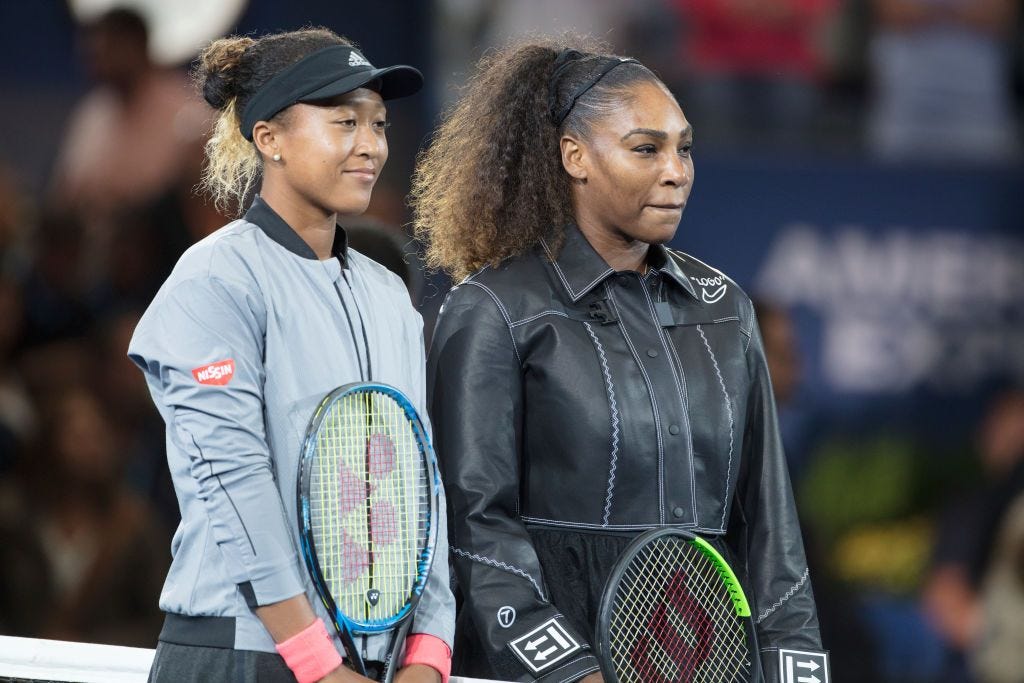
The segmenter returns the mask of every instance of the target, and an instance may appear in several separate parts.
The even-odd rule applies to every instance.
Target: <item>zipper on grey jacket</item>
[[[367,381],[373,381],[372,374],[372,362],[371,360],[365,322],[361,313],[360,307],[356,305],[356,310],[357,316],[360,322],[360,327],[363,339],[367,370]],[[356,300],[354,290],[348,276],[347,270],[342,269],[342,275],[345,280],[354,301]]]
[[[336,281],[333,281],[333,285],[342,307],[347,321],[350,334],[357,357],[357,363],[359,367],[360,377],[360,381],[366,381],[367,377],[364,374],[363,363],[354,329],[349,311],[342,292]],[[369,351],[367,346],[365,350],[367,361],[367,366],[369,363]],[[365,342],[365,330],[363,330],[363,336]],[[360,315],[360,321],[362,325],[362,320]]]

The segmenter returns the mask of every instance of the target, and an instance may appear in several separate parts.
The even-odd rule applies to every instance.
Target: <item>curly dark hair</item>
[[[262,160],[254,144],[243,137],[240,130],[240,116],[251,97],[273,76],[305,57],[324,48],[340,45],[356,47],[353,42],[325,28],[314,27],[300,30],[271,34],[256,38],[233,36],[213,41],[201,54],[193,78],[207,103],[220,111],[213,132],[206,145],[207,164],[204,170],[202,185],[213,197],[216,205],[220,210],[240,209],[242,203],[262,174]],[[287,109],[278,114],[275,118],[286,115]]]
[[[614,68],[582,95],[559,126],[551,113],[561,109],[616,56],[607,53],[603,46],[589,39],[569,36],[563,38],[525,42],[488,55],[480,60],[461,100],[445,115],[428,148],[419,155],[410,197],[415,233],[427,246],[427,266],[443,269],[458,281],[486,265],[523,253],[543,239],[556,251],[562,244],[565,226],[574,221],[570,178],[561,164],[560,139],[565,132],[586,139],[592,124],[630,101],[629,89],[638,82],[662,82],[640,63],[628,62]],[[570,48],[583,54],[560,70],[556,83],[549,87],[557,56]]]

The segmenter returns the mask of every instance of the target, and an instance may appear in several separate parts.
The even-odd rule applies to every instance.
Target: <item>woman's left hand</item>
[[[411,664],[400,669],[395,676],[395,683],[441,683],[441,674],[436,670],[429,666],[421,664]]]

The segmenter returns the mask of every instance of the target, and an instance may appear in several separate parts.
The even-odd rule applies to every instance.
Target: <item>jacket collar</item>
[[[257,194],[243,218],[248,222],[255,224],[271,239],[294,254],[303,258],[316,260],[317,256],[311,247]],[[344,229],[339,225],[336,230],[331,250],[332,255],[338,259],[343,267],[347,267],[347,236]]]
[[[541,245],[550,260],[557,275],[573,302],[578,301],[614,272],[613,270],[594,249],[576,225],[567,225],[564,232],[565,236],[563,245],[556,258],[546,241],[541,240]],[[649,263],[652,268],[664,274],[691,295],[695,300],[700,301],[693,286],[681,268],[678,262],[663,245],[651,245]]]
[[[701,300],[689,278],[682,269],[679,263],[680,259],[663,245],[652,245],[648,264],[654,269],[664,274],[687,292],[700,303]]]

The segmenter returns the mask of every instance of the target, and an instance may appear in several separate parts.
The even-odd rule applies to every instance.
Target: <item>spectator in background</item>
[[[791,477],[797,490],[806,467],[818,426],[813,410],[800,398],[803,379],[803,363],[794,318],[787,308],[765,300],[753,300],[754,308],[760,330],[773,391],[778,410],[779,426]],[[801,524],[808,564],[815,581],[814,587],[823,642],[828,643],[833,671],[842,672],[843,680],[858,681],[878,681],[875,648],[854,594],[834,579],[813,525]]]
[[[61,209],[75,212],[82,221],[87,235],[84,267],[90,277],[103,274],[113,223],[120,211],[149,204],[174,185],[184,171],[200,166],[203,139],[209,125],[210,111],[194,94],[183,73],[158,67],[149,56],[147,26],[140,15],[129,9],[113,9],[82,29],[83,59],[95,86],[74,109],[59,153],[51,189],[51,201]]]
[[[23,344],[25,332],[24,299],[22,285],[19,279],[28,261],[27,200],[13,173],[0,165],[0,478],[16,463],[25,442],[31,437],[35,422],[35,410],[27,394],[15,365],[16,356]]]
[[[16,275],[24,268],[28,258],[29,222],[27,218],[30,212],[30,202],[13,170],[0,165],[0,274]]]
[[[180,521],[180,513],[166,461],[164,425],[161,417],[153,406],[145,380],[125,353],[141,315],[141,309],[126,307],[100,320],[91,338],[97,391],[111,417],[121,431],[121,446],[125,482],[131,490],[151,503],[168,532],[176,527]],[[169,546],[171,540],[169,532],[165,540]]]
[[[777,401],[781,404],[790,403],[798,393],[802,379],[803,369],[795,326],[789,311],[783,307],[763,300],[755,300],[754,305],[764,341],[767,360],[770,368],[774,393]]]
[[[157,247],[159,260],[156,266],[159,270],[154,276],[160,284],[170,273],[181,254],[192,244],[207,236],[223,225],[229,217],[215,207],[213,202],[197,189],[202,177],[203,159],[190,157],[174,184],[155,200],[149,203],[141,213],[130,209],[128,214],[135,213],[135,219],[145,225]]]
[[[1012,36],[1019,3],[1012,0],[873,0],[875,29],[869,46],[874,95],[868,133],[870,146],[879,158],[894,161],[1002,161],[1019,156],[1019,143],[1013,111],[1009,41]]]
[[[835,12],[837,0],[670,0],[683,24],[688,38],[681,43],[681,60],[688,72],[685,100],[702,144],[739,149],[773,147],[806,143],[811,137],[811,127],[821,109],[820,84],[827,69],[819,45],[823,31]]]
[[[985,683],[1020,683],[1024,678],[1024,592],[1024,496],[1018,495],[1008,509],[992,552],[993,560],[984,580],[981,592],[981,621],[978,637],[970,653],[971,670],[979,680]]]
[[[35,410],[14,367],[14,356],[22,335],[23,323],[20,288],[14,280],[0,274],[0,477],[17,462],[24,444],[32,437],[36,421]]]
[[[38,219],[31,241],[31,257],[22,281],[25,322],[24,341],[27,348],[82,335],[91,325],[92,317],[80,268],[85,252],[83,225],[76,213],[48,211]]]
[[[28,581],[26,586],[6,586],[13,594],[21,590],[37,590],[39,598],[25,607],[44,616],[4,615],[15,624],[32,624],[36,631],[19,635],[126,645],[149,645],[160,630],[161,616],[153,603],[168,563],[165,547],[167,536],[145,500],[128,492],[121,482],[120,432],[95,395],[87,390],[57,383],[48,389],[44,413],[46,427],[30,461],[25,460],[20,484],[10,490],[19,497],[17,505],[8,501],[0,529],[30,531],[20,539],[33,554],[26,559],[44,560],[36,575],[13,571],[10,576]],[[50,583],[39,587],[39,577],[49,575]]]
[[[978,640],[984,618],[978,589],[990,567],[997,534],[1013,502],[1024,494],[1024,390],[1013,389],[996,396],[979,429],[977,448],[985,479],[982,485],[953,503],[941,514],[937,527],[939,531],[931,567],[925,579],[922,596],[925,611],[950,650],[945,680],[951,683],[970,680],[966,672],[964,655]]]
[[[116,213],[110,232],[109,255],[108,265],[101,277],[93,281],[87,293],[87,303],[94,318],[102,318],[110,311],[128,307],[143,310],[153,298],[163,281],[170,273],[177,259],[190,244],[180,223],[173,235],[162,232],[154,211],[127,209]]]
[[[808,424],[808,414],[797,405],[803,373],[802,362],[794,322],[788,310],[765,300],[754,299],[754,309],[761,330],[766,358],[772,380],[773,392],[777,403],[780,429],[791,476],[797,482],[806,460],[807,441],[805,432]]]
[[[438,0],[435,25],[437,56],[445,88],[441,94],[441,104],[451,104],[458,92],[452,85],[463,85],[475,62],[486,50],[505,46],[514,38],[524,35],[543,35],[554,36],[569,32],[608,41],[624,52],[630,52],[633,23],[660,4],[663,0],[557,0],[518,0],[511,2],[496,0]]]

